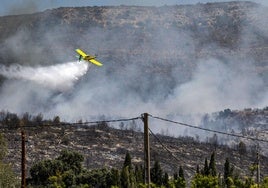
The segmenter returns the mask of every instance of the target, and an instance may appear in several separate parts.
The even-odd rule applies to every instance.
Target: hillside
[[[131,154],[133,164],[143,164],[143,133],[139,131],[142,127],[141,120],[137,120],[124,126],[126,127],[120,130],[109,127],[107,124],[101,124],[94,126],[82,126],[76,125],[70,126],[57,126],[55,127],[43,126],[35,128],[27,128],[26,133],[26,152],[27,170],[29,170],[33,163],[42,160],[56,158],[61,150],[65,149],[77,151],[85,156],[84,167],[89,169],[106,168],[121,168],[127,150]],[[217,169],[219,173],[223,173],[223,165],[226,158],[230,158],[231,163],[235,168],[235,173],[242,175],[250,175],[249,167],[256,163],[256,153],[254,149],[249,147],[242,153],[239,149],[238,145],[234,145],[230,147],[223,145],[216,145],[212,142],[200,142],[191,137],[180,137],[176,138],[162,135],[156,135],[157,139],[153,134],[150,135],[151,151],[151,162],[158,160],[162,166],[163,170],[167,172],[171,175],[176,172],[178,172],[179,166],[183,167],[187,178],[192,177],[198,164],[200,168],[203,168],[205,158],[209,159],[212,152],[215,151],[216,155]],[[13,166],[19,176],[20,170],[20,152],[21,144],[20,131],[10,131],[5,134],[9,144],[9,153],[7,159]],[[266,176],[268,172],[266,163],[267,157],[261,156],[261,162],[262,176]],[[136,127],[132,126],[136,123]]]
[[[268,53],[267,8],[251,2],[212,3],[191,5],[152,7],[129,6],[101,7],[59,8],[33,14],[0,17],[0,73],[1,77],[0,98],[0,110],[7,111],[23,116],[27,112],[34,115],[39,114],[46,119],[60,117],[63,122],[76,122],[80,121],[114,119],[118,117],[132,117],[147,111],[151,113],[194,124],[200,124],[201,127],[221,131],[266,139],[266,132],[259,136],[256,131],[263,131],[267,124]],[[126,151],[130,152],[134,163],[143,164],[143,127],[141,119],[127,124],[101,124],[89,126],[66,125],[26,127],[27,147],[27,162],[28,170],[35,161],[54,158],[62,149],[71,149],[82,153],[85,157],[84,166],[91,169],[105,167],[121,167]],[[179,127],[165,128],[162,123],[152,124],[157,136],[163,143],[180,161],[171,156],[153,135],[150,136],[151,142],[152,162],[158,159],[166,172],[173,173],[182,165],[187,177],[192,177],[197,165],[203,166],[205,158],[210,158],[211,152],[215,150],[218,171],[222,172],[224,160],[228,157],[239,175],[250,175],[249,166],[256,162],[256,143],[243,139],[224,137]],[[77,66],[75,48],[79,48],[96,55],[104,65],[101,69],[90,67],[82,75],[65,80],[52,89],[45,84],[46,78],[50,78],[52,72],[56,69],[56,75],[60,75],[64,71],[70,76],[74,70],[67,69],[70,64]],[[2,129],[8,141],[9,154],[6,160],[12,164],[18,175],[20,170],[20,131],[13,129]],[[267,157],[261,156],[262,177],[267,176],[268,172]],[[44,70],[45,77],[35,83],[32,78]],[[238,147],[241,140],[247,145],[246,151]],[[65,90],[57,89],[70,83],[69,89]],[[55,76],[52,85],[59,77]],[[1,121],[5,118],[1,112]],[[28,77],[21,76],[24,72]],[[8,123],[12,117],[6,119]]]
[[[236,2],[172,6],[152,7],[129,6],[101,7],[59,8],[33,14],[0,17],[0,72],[2,83],[2,99],[0,103],[3,109],[22,114],[28,112],[32,114],[41,113],[48,118],[58,115],[67,120],[86,119],[92,116],[104,115],[109,116],[131,116],[144,111],[150,107],[161,112],[156,112],[164,115],[177,114],[189,114],[210,113],[226,109],[262,108],[267,105],[267,85],[268,81],[267,56],[267,8],[254,3],[240,1]],[[67,72],[65,64],[69,62],[76,62],[75,48],[80,48],[89,53],[98,55],[98,59],[105,65],[101,69],[89,68],[87,73],[81,79],[75,76],[72,80],[63,81],[56,89],[51,89],[42,77],[36,84],[31,76],[38,71],[34,68],[42,67],[49,72],[41,73],[50,77],[51,66],[64,65],[58,69],[56,75],[61,75],[61,70]],[[14,88],[25,91],[24,95],[15,95]],[[67,84],[71,85],[64,94],[62,87]],[[80,107],[72,109],[74,103]],[[53,86],[55,81],[48,83]],[[14,106],[13,101],[19,101]],[[32,71],[28,74],[29,66]]]
[[[213,3],[192,5],[153,7],[131,7],[127,6],[113,7],[92,7],[70,8],[60,8],[29,15],[9,16],[0,17],[1,62],[6,64],[15,61],[22,64],[49,64],[53,62],[60,62],[71,57],[72,52],[77,46],[81,46],[98,54],[104,60],[116,65],[133,63],[153,65],[155,72],[163,68],[162,63],[166,63],[168,67],[163,70],[168,72],[176,63],[183,69],[191,71],[194,67],[196,59],[211,57],[233,57],[240,58],[244,56],[253,58],[258,66],[258,70],[264,75],[267,71],[267,38],[266,31],[262,28],[266,25],[264,13],[261,18],[259,11],[265,12],[265,8],[250,2],[230,2],[228,3]],[[14,44],[9,43],[18,43],[17,50],[12,48]],[[22,41],[25,49],[20,49]],[[51,61],[45,58],[50,57]]]
[[[52,124],[45,121],[39,125],[30,121],[25,129],[26,137],[26,144],[27,170],[29,170],[33,163],[45,159],[52,159],[59,155],[59,152],[65,149],[77,151],[85,156],[84,167],[89,169],[104,168],[121,168],[127,150],[131,154],[133,164],[143,164],[143,159],[144,155],[143,148],[143,123],[141,119],[137,119],[128,122],[100,123],[94,125],[80,122],[75,124],[57,123]],[[171,175],[178,171],[179,165],[184,168],[186,177],[191,178],[195,172],[197,165],[201,168],[203,168],[205,158],[209,159],[212,152],[215,151],[217,168],[219,173],[223,173],[223,165],[226,158],[230,159],[231,163],[235,168],[235,172],[242,177],[245,175],[250,176],[249,167],[255,164],[257,152],[256,147],[256,142],[241,138],[226,136],[219,134],[215,135],[205,132],[207,137],[203,139],[195,129],[188,128],[188,132],[196,132],[191,136],[181,136],[173,137],[166,135],[154,134],[150,133],[151,162],[158,160],[165,171]],[[10,125],[10,129],[2,129],[8,142],[8,155],[6,159],[13,167],[18,175],[20,172],[20,156],[21,140],[20,130]],[[262,177],[267,176],[268,172],[267,163],[267,157],[262,155],[260,159],[261,163],[261,173]],[[249,113],[239,122],[242,124],[254,113]],[[265,151],[265,143],[260,142],[261,152]],[[232,141],[228,146],[220,143],[227,140]],[[153,129],[157,122],[149,123],[150,129]],[[234,115],[233,118],[228,117],[229,121],[236,121]],[[241,141],[246,144],[244,148],[240,146]],[[265,110],[257,110],[261,113],[267,113]],[[239,114],[246,113],[246,111],[240,111]],[[243,136],[253,136],[251,135],[243,134]],[[264,120],[268,120],[265,114]],[[153,122],[151,118],[148,122]],[[174,129],[171,134],[175,134]],[[2,123],[4,125],[5,119]],[[265,137],[259,139],[266,139]]]

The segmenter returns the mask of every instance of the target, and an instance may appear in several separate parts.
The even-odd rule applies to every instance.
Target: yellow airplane
[[[95,59],[97,57],[95,56],[89,55],[84,52],[80,49],[76,49],[76,51],[79,55],[79,61],[82,59],[92,63],[98,66],[101,66],[104,65]]]

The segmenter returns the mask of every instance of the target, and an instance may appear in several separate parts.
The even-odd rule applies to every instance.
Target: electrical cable
[[[177,161],[181,163],[182,161],[183,163],[183,161],[176,157],[163,143],[160,139],[160,138],[156,136],[150,128],[148,128],[150,132],[156,139],[165,150]],[[196,173],[194,172],[196,171],[191,168],[187,166],[184,167],[188,168],[191,172]]]
[[[167,119],[160,117],[154,116],[150,114],[147,115],[151,117],[152,117],[152,118],[160,120],[171,123],[180,125],[192,128],[201,130],[209,132],[217,133],[219,134],[231,136],[235,137],[244,138],[250,140],[263,142],[268,143],[268,140],[260,139],[252,137],[249,137],[241,135],[230,133],[214,130],[206,128],[199,127],[192,125],[188,124],[175,121]]]
[[[141,118],[139,117],[135,117],[133,118],[128,118],[120,119],[108,120],[94,121],[80,122],[70,123],[66,123],[62,122],[58,123],[51,122],[51,124],[46,124],[48,123],[43,124],[33,125],[18,126],[11,127],[5,126],[0,126],[0,129],[14,129],[27,128],[44,127],[49,127],[58,126],[56,127],[62,126],[66,126],[85,125],[97,124],[108,123],[120,122],[133,121]]]

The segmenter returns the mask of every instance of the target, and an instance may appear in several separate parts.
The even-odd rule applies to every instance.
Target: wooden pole
[[[259,188],[260,184],[260,161],[259,152],[259,148],[258,146],[257,157],[257,187]]]
[[[25,134],[23,128],[21,131],[21,141],[22,139],[21,148],[22,152],[21,153],[21,188],[26,188],[26,157],[25,142]]]
[[[150,150],[149,139],[149,135],[148,118],[148,113],[144,113],[143,115],[144,129],[144,153],[145,169],[145,184],[149,185],[148,186],[148,188],[150,188]]]

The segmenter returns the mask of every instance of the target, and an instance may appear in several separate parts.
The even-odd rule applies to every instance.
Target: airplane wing
[[[96,56],[92,56],[88,55],[80,49],[76,49],[76,51],[80,56],[79,61],[81,59],[81,55],[83,59],[88,61],[98,66],[102,66],[103,64],[96,60],[95,57]]]
[[[90,59],[89,61],[94,64],[98,66],[101,66],[104,65],[95,59]]]
[[[84,58],[88,55],[87,54],[81,50],[80,49],[76,49],[76,52]]]

